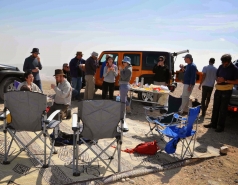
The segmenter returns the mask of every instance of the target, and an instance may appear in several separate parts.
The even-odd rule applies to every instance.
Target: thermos
[[[142,77],[141,79],[140,88],[143,88],[144,82],[144,78]]]
[[[136,77],[136,85],[138,85],[139,81],[139,77]]]

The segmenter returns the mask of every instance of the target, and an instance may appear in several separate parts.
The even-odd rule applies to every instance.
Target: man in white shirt
[[[51,88],[55,91],[54,99],[54,103],[52,107],[51,105],[49,112],[47,114],[48,116],[56,110],[61,110],[61,116],[62,120],[66,116],[69,105],[70,107],[71,101],[72,89],[70,84],[65,77],[65,74],[64,74],[62,69],[57,69],[55,70],[55,74],[56,82],[58,83],[57,87],[55,84],[51,84]],[[58,118],[53,118],[56,119]]]
[[[202,87],[202,98],[201,102],[202,108],[202,116],[204,117],[210,101],[210,99],[213,89],[216,78],[216,76],[217,68],[213,66],[215,62],[215,60],[214,58],[210,58],[208,66],[204,66],[202,71],[203,73],[202,79],[200,84],[199,86],[199,90],[201,90],[201,85]]]

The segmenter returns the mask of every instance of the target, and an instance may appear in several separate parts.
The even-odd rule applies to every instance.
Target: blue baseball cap
[[[125,56],[123,60],[121,61],[123,62],[127,62],[125,63],[131,64],[131,58],[127,56]]]

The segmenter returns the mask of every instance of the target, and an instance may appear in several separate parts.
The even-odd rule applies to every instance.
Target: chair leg
[[[121,140],[117,140],[117,146],[118,160],[118,172],[121,172],[121,150],[122,140],[120,139]]]
[[[79,135],[78,133],[79,131],[74,130],[73,139],[73,176],[80,176],[80,173],[78,169],[78,147]],[[77,131],[77,135],[76,133]]]
[[[8,154],[10,150],[11,145],[13,140],[13,137],[12,139],[9,146],[9,148],[7,151],[7,129],[5,128],[3,132],[4,132],[4,159],[2,163],[3,164],[5,165],[10,164],[10,161],[6,161],[8,160]]]
[[[90,149],[96,156],[88,165],[88,166],[92,166],[91,165],[95,160],[96,162],[97,157],[98,158],[110,169],[115,173],[115,171],[109,166],[108,165],[102,158],[101,156],[104,152],[105,155],[105,152],[108,148],[112,146],[112,144],[117,140],[115,140],[110,144],[98,154],[97,155],[97,151],[96,153],[92,148],[92,147],[87,145]]]
[[[46,164],[46,144],[47,146],[46,141],[46,136],[45,127],[44,130],[44,134],[43,132],[44,140],[44,162],[42,168],[48,168],[49,166],[50,165]]]

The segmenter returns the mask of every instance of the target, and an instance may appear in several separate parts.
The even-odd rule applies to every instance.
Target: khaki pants
[[[180,108],[180,112],[182,113],[184,112],[188,112],[189,102],[189,98],[191,94],[194,87],[194,86],[191,87],[191,91],[188,91],[188,89],[189,85],[185,84],[184,83],[183,92],[181,96],[182,100],[182,104]]]
[[[153,102],[158,102],[158,104],[164,106],[168,106],[168,99],[169,95],[167,94],[158,94],[154,93],[153,96]],[[158,82],[154,81],[154,85],[164,85],[165,87],[166,83],[164,82]]]
[[[95,80],[93,75],[85,75],[86,86],[85,89],[84,96],[84,100],[92,100],[94,96],[95,90]]]

